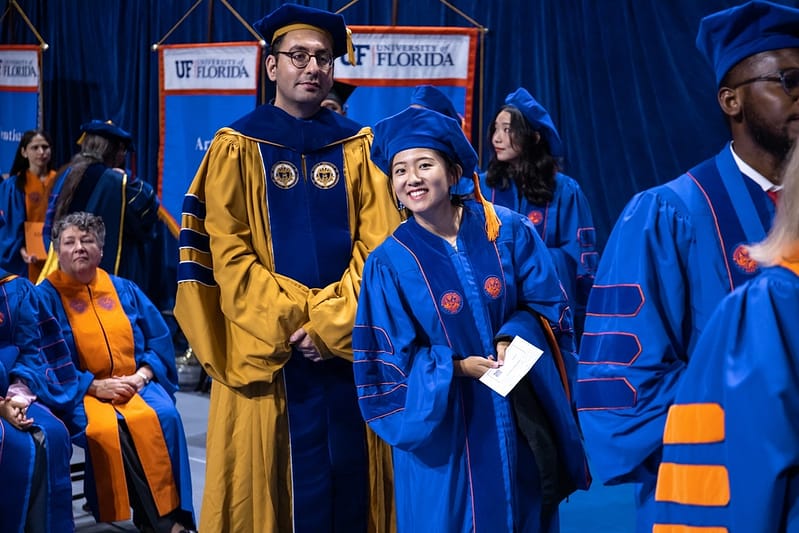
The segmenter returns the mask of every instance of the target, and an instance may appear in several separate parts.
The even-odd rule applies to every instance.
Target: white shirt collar
[[[733,148],[733,144],[731,142],[730,147],[732,155],[737,166],[743,174],[751,179],[761,187],[765,191],[777,191],[782,189],[782,185],[776,185],[769,180],[764,176],[753,168],[737,155]]]

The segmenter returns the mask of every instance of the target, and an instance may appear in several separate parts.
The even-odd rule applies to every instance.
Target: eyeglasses
[[[799,97],[799,68],[789,68],[791,69],[780,70],[773,74],[764,75],[751,78],[740,82],[731,88],[735,89],[744,85],[760,81],[777,82],[781,84],[783,89],[788,96],[795,99]]]
[[[318,67],[323,70],[328,70],[332,67],[334,60],[333,56],[328,53],[321,53],[311,54],[305,51],[293,51],[291,52],[277,51],[276,54],[288,55],[292,63],[297,69],[302,69],[306,68],[310,61],[311,57],[315,58]]]

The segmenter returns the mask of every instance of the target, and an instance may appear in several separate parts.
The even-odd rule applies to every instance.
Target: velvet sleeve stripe
[[[178,283],[189,282],[197,282],[206,286],[213,287],[217,285],[213,274],[213,270],[198,263],[189,261],[181,261],[178,266]]]
[[[668,413],[662,442],[666,445],[673,444],[709,444],[723,441],[725,437],[724,409],[718,403],[693,403],[691,404],[676,404],[671,406]]]
[[[643,306],[644,298],[640,285],[636,284],[621,284],[617,285],[594,285],[590,296],[589,311],[587,315],[600,316],[633,317],[637,315]]]
[[[194,217],[201,220],[204,220],[206,216],[206,211],[205,202],[201,201],[197,196],[190,194],[185,194],[182,209],[182,214]]]
[[[596,231],[594,227],[582,227],[577,229],[577,239],[581,247],[586,248],[595,248],[596,244]]]
[[[637,404],[637,391],[626,378],[617,378],[602,378],[578,380],[576,387],[578,410],[605,410],[631,408]]]
[[[180,232],[180,248],[190,248],[198,251],[202,253],[210,254],[210,240],[208,235],[186,228],[182,228]]]
[[[355,325],[353,329],[353,345],[358,352],[367,353],[381,353],[390,355],[394,353],[394,347],[387,333],[384,329],[378,327],[362,325]]]
[[[580,361],[581,365],[600,365],[598,364],[629,366],[635,362],[642,352],[641,343],[637,335],[627,332],[610,332],[606,333],[583,333],[581,349],[587,353],[602,354],[603,360],[599,361]]]

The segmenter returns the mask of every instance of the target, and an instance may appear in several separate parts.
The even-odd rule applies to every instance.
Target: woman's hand
[[[28,254],[26,249],[27,248],[23,247],[20,250],[20,254],[23,260],[26,264],[30,264],[39,262],[39,258],[37,256]]]
[[[96,398],[118,404],[126,403],[138,392],[137,387],[132,381],[137,377],[134,375],[133,377],[129,376],[123,377],[115,377],[93,380],[89,388],[88,393]]]
[[[510,343],[509,341],[501,341],[496,344],[498,365],[501,366],[504,364],[505,352]]]
[[[500,366],[493,356],[486,357],[480,356],[469,356],[461,360],[455,359],[453,361],[454,375],[459,376],[470,377],[478,379],[489,370],[497,368]]]
[[[20,430],[27,430],[32,426],[34,419],[27,417],[27,409],[28,405],[26,401],[21,401],[15,398],[0,398],[0,415],[15,427]]]

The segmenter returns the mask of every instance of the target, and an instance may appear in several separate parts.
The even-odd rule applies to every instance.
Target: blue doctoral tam
[[[411,98],[411,106],[416,105],[433,110],[461,122],[461,118],[451,101],[442,91],[431,85],[422,85],[416,87]]]
[[[427,108],[409,107],[401,112],[380,121],[374,126],[374,139],[371,151],[371,159],[386,175],[391,176],[391,162],[398,152],[413,148],[425,148],[434,149],[445,154],[462,167],[464,176],[472,176],[478,160],[477,154],[462,131],[459,121]]]
[[[524,116],[530,123],[533,129],[540,132],[548,141],[552,155],[556,157],[560,157],[564,156],[562,143],[558,132],[547,110],[540,104],[535,99],[525,88],[519,88],[505,98],[505,104],[515,107],[521,111]]]
[[[314,29],[328,33],[331,37],[334,57],[338,57],[347,53],[349,36],[345,21],[342,15],[323,10],[296,4],[284,4],[253,24],[254,28],[259,32],[270,45],[279,37],[295,29]]]
[[[701,20],[696,41],[697,48],[713,66],[717,85],[734,66],[744,59],[761,52],[789,48],[799,48],[799,9],[762,0],[755,0],[708,15]]]
[[[80,130],[82,134],[77,144],[81,144],[83,138],[83,134],[89,133],[101,136],[112,140],[125,142],[128,150],[133,151],[132,135],[115,124],[111,121],[103,121],[95,119],[81,125]]]

